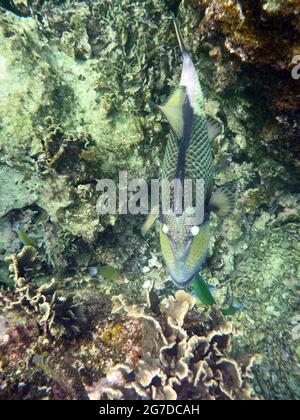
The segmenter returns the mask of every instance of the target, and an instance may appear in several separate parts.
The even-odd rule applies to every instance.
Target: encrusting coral
[[[201,7],[205,7],[205,18],[203,23],[210,32],[217,32],[222,33],[225,38],[225,45],[229,51],[239,56],[243,61],[263,65],[270,65],[280,70],[292,69],[292,64],[291,57],[300,53],[299,42],[300,33],[298,27],[298,15],[300,8],[300,4],[298,0],[293,0],[288,2],[272,1],[278,5],[277,10],[271,7],[271,1],[261,0],[250,2],[231,0],[227,1],[219,0],[204,0],[197,3]],[[281,29],[280,36],[278,31],[279,27]]]
[[[91,399],[178,400],[186,399],[205,400],[214,400],[253,399],[254,395],[250,385],[251,369],[254,358],[249,358],[240,359],[229,356],[232,349],[232,337],[235,333],[232,324],[225,321],[216,308],[205,315],[200,315],[193,310],[196,302],[195,298],[183,291],[177,291],[176,295],[165,299],[157,307],[148,296],[148,307],[128,304],[122,294],[113,298],[113,312],[118,313],[122,311],[130,319],[138,319],[142,326],[143,334],[142,345],[143,357],[135,364],[118,364],[107,371],[107,376],[87,389]]]

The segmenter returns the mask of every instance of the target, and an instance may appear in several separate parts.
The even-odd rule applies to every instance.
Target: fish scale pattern
[[[207,122],[206,117],[201,117],[196,115],[194,116],[192,134],[189,146],[186,153],[185,166],[185,177],[194,180],[199,179],[203,179],[205,183],[205,195],[206,201],[210,199],[212,187],[213,161],[211,147],[208,135]],[[171,181],[175,178],[178,160],[178,143],[175,135],[172,131],[168,142],[163,163],[162,176],[165,179]]]
[[[163,163],[162,174],[162,178],[171,181],[175,178],[176,174],[176,170],[177,166],[179,149],[178,148],[178,142],[175,134],[171,131],[169,140],[167,144],[166,150]]]
[[[185,177],[193,179],[203,179],[205,183],[205,197],[207,201],[210,197],[212,188],[213,160],[211,146],[208,135],[207,121],[206,117],[201,117],[194,114],[192,134],[189,146],[187,150],[185,164]]]

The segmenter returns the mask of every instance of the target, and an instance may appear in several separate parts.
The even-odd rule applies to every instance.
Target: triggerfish
[[[192,215],[185,208],[180,215],[175,211],[164,214],[161,210],[156,212],[153,210],[142,229],[146,232],[155,221],[156,216],[159,216],[160,226],[160,240],[162,253],[168,270],[175,285],[179,288],[185,288],[191,283],[205,262],[207,254],[209,239],[210,212],[213,211],[223,218],[229,214],[234,204],[234,195],[224,190],[213,192],[213,168],[212,141],[222,132],[222,125],[216,120],[206,115],[205,108],[205,100],[195,66],[187,49],[184,44],[183,39],[175,19],[173,18],[176,32],[183,58],[183,66],[179,88],[174,90],[164,105],[158,107],[171,126],[171,130],[162,167],[162,179],[169,181],[178,180],[184,190],[184,179],[191,179],[194,184],[196,180],[203,180],[203,219],[196,225],[191,222]],[[176,204],[174,199],[173,205],[175,209]]]

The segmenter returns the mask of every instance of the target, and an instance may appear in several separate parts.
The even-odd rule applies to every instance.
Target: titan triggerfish
[[[158,107],[171,126],[171,130],[162,167],[162,179],[170,182],[176,180],[177,185],[181,185],[182,195],[173,193],[171,196],[173,211],[164,213],[160,208],[159,212],[152,211],[144,226],[144,232],[150,228],[159,213],[160,223],[160,241],[162,253],[169,272],[174,283],[179,288],[185,288],[190,284],[203,265],[206,259],[209,240],[210,212],[213,211],[222,217],[226,216],[232,208],[234,199],[233,194],[224,190],[216,191],[213,195],[213,168],[212,141],[222,132],[222,125],[216,120],[206,115],[205,106],[205,100],[195,66],[185,45],[175,18],[173,18],[176,32],[183,58],[183,67],[181,75],[180,86],[172,92],[164,105]],[[183,200],[186,179],[192,180],[194,196],[196,189],[196,180],[201,180],[203,185],[202,198],[203,216],[200,223],[194,224],[195,214],[190,212],[188,208],[182,207],[183,211],[179,214],[176,210],[178,205],[178,196]]]

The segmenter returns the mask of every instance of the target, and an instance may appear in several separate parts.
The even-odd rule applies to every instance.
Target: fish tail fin
[[[223,219],[230,216],[233,213],[236,201],[236,194],[233,192],[229,190],[224,188],[220,188],[213,194],[209,203],[209,206],[210,210],[217,214],[217,216],[218,216]]]
[[[188,51],[183,40],[183,38],[176,19],[174,15],[175,14],[172,14],[172,18],[174,25],[177,37],[179,44],[183,57],[189,56],[189,52]]]

